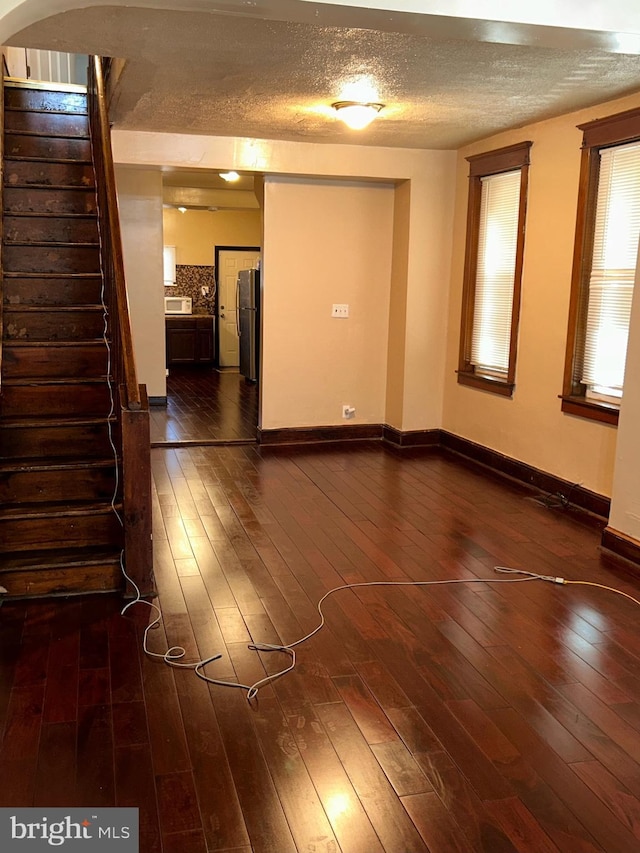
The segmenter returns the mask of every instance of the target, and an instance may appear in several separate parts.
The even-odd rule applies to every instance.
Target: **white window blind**
[[[471,361],[477,368],[500,375],[508,373],[512,315],[518,232],[518,225],[520,198],[521,170],[482,177],[478,250],[471,353]]]
[[[163,246],[163,264],[164,286],[174,286],[176,283],[176,246]]]
[[[581,382],[587,385],[588,392],[618,397],[622,394],[631,306],[640,231],[640,143],[635,143],[602,150],[601,157],[596,209],[593,256],[589,286],[584,355]]]

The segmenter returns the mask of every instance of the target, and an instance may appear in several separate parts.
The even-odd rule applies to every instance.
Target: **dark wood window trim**
[[[563,412],[617,426],[619,409],[616,405],[586,398],[584,386],[577,380],[584,343],[585,330],[580,320],[585,314],[592,257],[595,221],[595,207],[598,185],[601,149],[640,140],[640,107],[627,111],[579,125],[578,129],[583,131],[583,138],[578,197],[566,350],[561,408]]]
[[[462,309],[459,360],[457,375],[458,383],[505,396],[512,396],[515,385],[515,375],[522,272],[523,262],[528,176],[531,140],[466,158],[469,163],[469,186]],[[476,282],[481,205],[482,177],[520,170],[520,203],[518,225],[518,235],[511,323],[510,349],[508,370],[506,378],[480,373],[471,362],[471,353]]]

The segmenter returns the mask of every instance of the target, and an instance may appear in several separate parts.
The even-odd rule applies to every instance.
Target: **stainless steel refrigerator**
[[[257,382],[259,373],[260,285],[260,271],[253,269],[240,271],[238,275],[236,296],[237,308],[236,316],[239,339],[239,358],[240,372],[248,381]]]

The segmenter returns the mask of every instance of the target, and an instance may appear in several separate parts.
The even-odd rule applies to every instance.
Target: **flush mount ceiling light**
[[[332,104],[332,108],[336,110],[339,119],[343,121],[349,128],[358,130],[364,128],[370,124],[380,111],[384,108],[384,104],[371,102],[367,103],[354,101],[339,101]]]
[[[233,182],[239,180],[240,176],[236,171],[229,171],[227,172],[219,173],[219,176],[224,180],[228,182]]]

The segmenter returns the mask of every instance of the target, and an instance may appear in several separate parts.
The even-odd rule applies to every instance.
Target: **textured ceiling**
[[[499,131],[599,102],[640,89],[640,56],[606,52],[578,35],[563,39],[563,47],[492,43],[471,39],[467,20],[463,38],[447,38],[440,26],[433,35],[326,26],[207,13],[101,6],[59,14],[23,30],[10,40],[13,45],[109,55],[127,59],[112,109],[113,124],[120,129],[183,132],[325,143],[329,142],[419,148],[454,148]],[[346,96],[345,87],[365,77],[377,91],[374,98],[387,105],[378,118],[366,131],[352,132],[334,118],[330,104]]]

